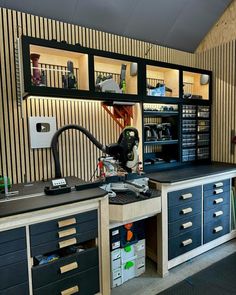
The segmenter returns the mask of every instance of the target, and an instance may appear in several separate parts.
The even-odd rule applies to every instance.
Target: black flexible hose
[[[60,178],[62,177],[61,172],[60,162],[59,158],[58,145],[58,139],[62,132],[66,131],[64,130],[75,129],[80,131],[87,136],[89,140],[94,143],[96,147],[105,153],[107,153],[107,146],[102,145],[101,143],[97,141],[97,140],[88,130],[83,127],[79,125],[71,124],[67,125],[66,125],[59,129],[57,131],[53,136],[51,143],[51,145],[53,156],[55,163],[55,178]]]

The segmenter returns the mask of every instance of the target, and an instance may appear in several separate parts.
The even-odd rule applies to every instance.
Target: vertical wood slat
[[[24,117],[22,121],[16,102],[16,87],[14,79],[15,72],[13,51],[17,30],[16,26],[20,26],[24,35],[49,39],[66,40],[70,43],[80,43],[84,46],[153,59],[189,66],[200,66],[217,72],[214,80],[215,90],[215,100],[216,106],[213,105],[213,117],[217,128],[213,128],[213,160],[236,161],[236,156],[224,158],[222,151],[229,152],[229,142],[230,136],[226,129],[221,129],[221,122],[224,118],[226,125],[233,127],[236,123],[234,113],[235,103],[233,98],[235,94],[235,72],[235,42],[233,42],[223,50],[218,49],[209,51],[203,55],[187,53],[123,37],[60,22],[53,20],[0,8],[0,20],[2,24],[0,31],[0,42],[5,45],[0,48],[1,70],[0,93],[2,98],[0,105],[0,125],[5,127],[0,129],[0,147],[1,151],[0,162],[0,174],[8,174],[14,182],[23,182],[25,175],[28,182],[54,176],[52,172],[54,163],[49,149],[39,150],[31,150],[29,146],[28,125],[28,117],[33,115],[50,116],[56,116],[58,129],[64,124],[73,123],[87,126],[101,142],[108,143],[116,141],[120,130],[100,106],[99,102],[74,101],[50,99],[30,99],[23,102],[23,111]],[[73,174],[88,180],[96,166],[96,158],[102,154],[92,144],[88,142],[82,134],[75,131],[71,131],[61,137],[59,141],[60,151],[63,173],[68,174]],[[224,70],[219,65],[221,54],[226,55],[224,62]],[[223,105],[221,96],[225,96],[230,104],[227,108]],[[225,107],[225,114],[218,114]],[[223,82],[219,81],[221,76],[227,81]],[[151,48],[146,57],[145,53]],[[223,150],[221,143],[224,139]],[[213,68],[214,62],[218,65]],[[9,42],[4,42],[6,37]],[[222,71],[228,73],[222,75]],[[95,119],[96,125],[92,125]],[[108,130],[114,130],[110,134]],[[14,133],[10,134],[13,128]]]

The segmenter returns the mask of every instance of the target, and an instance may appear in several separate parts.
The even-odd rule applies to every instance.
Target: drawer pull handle
[[[73,286],[75,287],[72,287],[63,291],[61,291],[61,295],[71,295],[76,293],[79,292],[79,287],[77,286]]]
[[[218,204],[223,202],[225,200],[223,198],[219,198],[214,200],[214,204]]]
[[[71,229],[60,231],[58,233],[59,238],[61,238],[75,234],[76,234],[76,228],[71,228]]]
[[[218,188],[223,186],[223,182],[219,182],[214,184],[214,188]]]
[[[182,241],[182,246],[184,246],[184,247],[188,245],[192,244],[193,240],[192,242],[192,239],[188,239],[184,241]]]
[[[188,222],[183,224],[180,226],[184,229],[191,227],[192,227],[193,223],[192,225],[192,222]]]
[[[188,193],[181,195],[181,199],[184,200],[192,198],[192,193]]]
[[[69,219],[63,220],[58,222],[58,226],[59,228],[71,225],[76,224],[76,219],[75,218],[71,218]]]
[[[68,264],[61,267],[60,268],[60,273],[62,274],[67,272],[78,268],[78,264],[77,262],[73,262],[73,263]]]
[[[71,239],[59,242],[59,248],[63,248],[68,246],[76,244],[77,242],[76,238],[73,238]]]
[[[223,230],[223,226],[219,226],[214,228],[214,233],[215,233],[219,232]]]
[[[221,211],[214,212],[213,216],[216,217],[223,215],[223,211],[219,210]]]
[[[183,209],[182,208],[181,213],[184,215],[190,213],[193,211],[191,207]]]
[[[223,193],[223,189],[216,189],[215,191],[214,189],[214,194],[218,194]]]

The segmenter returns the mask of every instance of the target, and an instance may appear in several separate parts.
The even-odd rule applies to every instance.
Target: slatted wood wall
[[[48,39],[64,40],[72,44],[79,43],[83,46],[162,61],[190,66],[195,66],[195,55],[119,36],[49,19],[2,8],[0,8],[0,105],[0,175],[8,175],[14,183],[20,183],[24,181],[32,181],[49,178],[54,176],[53,162],[50,149],[31,150],[29,146],[28,117],[35,115],[45,116],[50,115],[56,116],[58,128],[68,123],[80,124],[87,128],[103,143],[115,142],[120,131],[111,119],[102,109],[99,102],[34,98],[23,102],[23,119],[21,115],[21,110],[17,105],[16,80],[16,73],[14,49],[18,31],[25,35]],[[97,149],[80,134],[72,131],[62,135],[60,145],[63,175],[74,175],[89,180],[96,166],[96,160],[99,155]]]
[[[231,163],[236,163],[236,145],[231,144],[232,135],[231,132],[236,135],[236,94],[235,90],[236,84],[236,41],[234,40],[223,44],[214,48],[205,51],[196,55],[196,65],[201,68],[209,69],[213,71],[213,94],[212,117],[212,159],[216,161]]]

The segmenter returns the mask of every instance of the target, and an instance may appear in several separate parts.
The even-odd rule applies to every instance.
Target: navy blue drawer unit
[[[46,255],[49,253],[59,254],[59,258],[51,262],[40,265],[36,265],[32,267],[32,274],[33,294],[38,295],[42,294],[45,295],[82,294],[91,295],[99,292],[99,266],[98,249],[95,244],[95,240],[98,236],[98,218],[97,209],[92,211],[81,213],[66,217],[36,224],[30,226],[31,256]],[[76,247],[83,247],[83,251],[73,252],[72,247],[80,249]]]
[[[181,190],[180,190],[168,193],[168,207],[176,206],[200,199],[201,199],[202,195],[202,190],[201,186],[198,186],[190,188]]]
[[[28,280],[28,266],[27,259],[26,240],[25,227],[16,229],[0,232],[0,295],[29,295]]]
[[[80,273],[69,277],[51,284],[46,285],[40,288],[34,290],[34,295],[59,295],[70,294],[89,295],[93,295],[99,292],[99,268],[97,267],[93,267],[95,268],[91,268],[86,271]]]
[[[173,222],[168,224],[169,238],[186,232],[201,227],[201,213],[188,217],[186,217],[177,221]]]
[[[168,259],[170,260],[191,250],[201,245],[201,228],[199,228],[194,230],[174,237],[169,239],[168,242]]]
[[[202,204],[202,186],[197,186],[168,193],[168,255],[168,259],[170,260],[191,250],[201,245]]]
[[[226,179],[228,180],[224,180],[204,185],[204,191],[203,195],[204,199],[204,243],[207,243],[230,232],[230,179]]]

